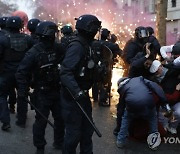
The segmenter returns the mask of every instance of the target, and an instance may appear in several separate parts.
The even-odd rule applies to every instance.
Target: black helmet
[[[104,28],[102,28],[101,31],[101,37],[107,38],[109,36],[110,32],[108,29]]]
[[[116,35],[115,34],[111,34],[111,39],[110,40],[115,43],[117,40],[118,39]]]
[[[172,53],[174,55],[180,55],[180,43],[179,42],[177,43],[173,46]]]
[[[6,22],[6,27],[12,29],[21,29],[23,25],[22,26],[22,21],[20,17],[16,16],[11,16],[10,18],[9,16]]]
[[[55,33],[58,32],[58,28],[56,24],[54,22],[48,21],[44,21],[42,22],[41,22],[37,25],[35,33],[38,35],[43,36],[55,36]]]
[[[6,26],[6,21],[8,17],[0,17],[0,28],[5,28]]]
[[[65,34],[69,34],[73,33],[73,30],[71,26],[70,25],[66,25],[61,28],[61,33],[65,35]]]
[[[77,22],[76,21],[76,26],[75,26],[77,30],[81,30],[91,33],[97,33],[97,32],[101,26],[101,21],[99,21],[97,17],[93,15],[87,14],[85,15],[83,15],[78,18],[76,18]]]
[[[144,27],[140,26],[136,28],[135,31],[135,37],[140,39],[145,38],[147,38],[149,36],[148,33],[147,29]]]
[[[41,20],[35,18],[30,20],[29,20],[27,25],[27,29],[31,32],[35,32],[36,28],[36,27],[40,21]]]
[[[151,27],[146,27],[147,30],[149,34],[150,35],[154,34],[154,29]]]

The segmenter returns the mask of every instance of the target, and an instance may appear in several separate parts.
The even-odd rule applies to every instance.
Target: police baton
[[[85,116],[90,123],[96,133],[98,137],[102,137],[102,135],[95,125],[89,117],[82,107],[79,103],[80,102],[76,101],[75,97],[73,95],[67,87],[66,88],[75,101],[78,106]]]
[[[37,112],[41,115],[44,120],[46,120],[49,125],[54,129],[56,129],[53,123],[50,122],[41,112],[37,109],[33,103],[30,103],[32,102],[27,99],[27,101],[35,110]]]

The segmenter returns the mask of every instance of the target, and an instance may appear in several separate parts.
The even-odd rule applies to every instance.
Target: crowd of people
[[[144,120],[149,123],[149,130],[146,134],[149,147],[154,150],[160,145],[160,134],[163,135],[167,134],[162,132],[162,128],[159,132],[158,127],[162,126],[163,130],[172,134],[177,134],[177,128],[179,124],[180,112],[180,94],[179,90],[180,84],[180,49],[179,51],[180,43],[176,42],[174,45],[166,46],[161,46],[155,36],[153,35],[154,31],[151,27],[144,27],[140,26],[135,29],[135,37],[127,42],[123,51],[123,58],[125,62],[126,66],[125,77],[121,78],[118,82],[118,91],[120,95],[119,102],[117,109],[117,125],[115,129],[114,128],[114,133],[117,137],[117,146],[121,148],[126,145],[126,139],[128,135],[128,129],[132,124],[135,128],[138,120],[140,120],[144,125]],[[135,130],[132,126],[130,135],[137,138]],[[154,137],[157,140],[153,143],[152,141]]]
[[[33,144],[37,149],[36,154],[44,154],[46,142],[45,137],[45,130],[48,122],[54,129],[54,148],[62,150],[62,154],[75,154],[77,146],[80,143],[80,154],[93,154],[93,149],[92,138],[93,132],[97,130],[93,127],[92,108],[91,100],[98,102],[99,106],[111,106],[111,82],[113,65],[118,63],[118,57],[122,57],[126,66],[124,76],[118,82],[119,102],[117,106],[117,125],[113,132],[117,137],[117,148],[123,148],[126,144],[126,139],[128,135],[135,136],[136,132],[131,127],[137,119],[145,123],[143,120],[149,123],[149,131],[146,135],[148,144],[151,149],[157,149],[160,143],[160,138],[161,132],[157,129],[160,123],[166,131],[176,135],[180,119],[180,75],[179,71],[180,65],[180,43],[176,42],[174,45],[161,47],[155,36],[153,35],[154,31],[152,27],[146,27],[140,26],[135,29],[134,37],[127,42],[122,51],[116,43],[117,37],[106,28],[101,28],[101,22],[95,15],[85,14],[76,19],[75,30],[69,25],[63,26],[60,31],[61,35],[58,35],[59,31],[58,27],[55,22],[47,21],[41,21],[38,19],[32,19],[28,21],[27,28],[31,34],[22,33],[23,21],[19,16],[0,17],[0,119],[2,123],[2,131],[9,131],[11,127],[10,114],[16,112],[15,105],[17,101],[17,121],[14,123],[21,128],[26,128],[28,102],[34,110],[36,114],[33,126]],[[51,111],[54,119],[54,124],[50,123],[47,119]],[[151,145],[152,138],[157,135],[157,142]],[[92,87],[92,98],[90,100],[89,91]],[[99,39],[94,39],[97,34]]]

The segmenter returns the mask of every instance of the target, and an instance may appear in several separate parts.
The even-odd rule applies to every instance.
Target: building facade
[[[167,43],[169,44],[173,44],[177,41],[179,40],[180,36],[180,0],[168,0],[168,8],[167,12],[168,10],[167,17]]]
[[[136,18],[139,20],[137,17],[139,14],[139,13],[143,13],[144,14],[144,18],[146,18],[146,21],[143,21],[141,16],[141,22],[138,24],[142,24],[142,27],[145,23],[145,27],[148,24],[154,28],[155,28],[156,16],[157,0],[116,0],[120,7],[120,9],[124,9],[132,13],[128,13],[128,18],[133,21],[134,18]],[[168,0],[167,20],[166,38],[168,46],[169,44],[173,44],[180,39],[180,0]],[[122,3],[123,1],[123,5],[122,7]]]

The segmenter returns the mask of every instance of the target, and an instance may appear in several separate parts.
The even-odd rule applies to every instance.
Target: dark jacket
[[[78,94],[81,90],[88,90],[92,87],[94,80],[93,82],[94,76],[93,69],[88,69],[88,61],[90,61],[90,49],[89,51],[90,43],[92,42],[87,42],[83,37],[79,36],[78,37],[83,41],[75,41],[69,44],[61,67],[60,75],[62,86],[68,88],[74,96]]]
[[[0,57],[1,69],[0,71],[3,72],[13,72],[15,73],[19,64],[23,58],[26,52],[31,48],[33,44],[32,40],[28,35],[20,33],[11,33],[9,32],[8,34],[1,37],[0,38]]]
[[[39,42],[39,38],[35,33],[31,33],[30,36],[33,41],[33,45],[37,44]]]
[[[180,83],[180,70],[174,69],[168,69],[167,73],[166,73],[164,78],[163,79],[160,84],[166,94],[172,94],[176,89],[176,85]]]
[[[149,69],[146,69],[144,65],[144,64],[147,59],[143,53],[142,52],[138,53],[135,57],[135,58],[131,64],[130,65],[129,74],[127,75],[131,78],[135,77],[142,76],[147,79],[151,76],[151,72],[150,74]]]
[[[167,100],[163,91],[157,83],[151,81],[146,79],[141,76],[139,77],[131,78],[125,85],[121,87],[118,91],[122,97],[124,97],[126,108],[129,112],[138,113],[136,114],[142,113],[140,114],[144,115],[148,114],[148,111],[153,108],[155,107],[155,103],[153,95],[153,93],[156,93],[159,97],[162,103],[165,104],[167,103]]]
[[[122,50],[120,49],[118,44],[110,42],[111,41],[105,41],[104,44],[111,50],[113,55],[113,59],[117,57],[117,55],[121,56],[122,52]]]
[[[64,52],[59,44],[54,43],[54,44],[51,48],[47,48],[46,44],[44,44],[41,42],[32,47],[26,54],[24,58],[20,64],[16,73],[16,78],[18,85],[20,93],[21,92],[25,91],[26,92],[28,88],[31,81],[31,76],[33,76],[34,89],[38,89],[42,88],[47,89],[51,89],[51,90],[59,87],[59,81],[60,83],[58,65],[61,63]],[[49,65],[51,66],[46,66]]]
[[[142,52],[143,50],[143,45],[136,39],[132,39],[128,41],[125,46],[123,50],[123,55],[124,59],[128,64],[132,63],[133,59],[136,55],[138,52]]]
[[[3,36],[8,33],[8,31],[4,29],[1,29],[0,32],[0,36]]]
[[[153,50],[154,54],[157,54],[162,55],[160,53],[160,49],[161,47],[158,40],[157,40],[155,36],[152,35],[150,36],[149,37],[148,43],[149,41],[153,46]]]

